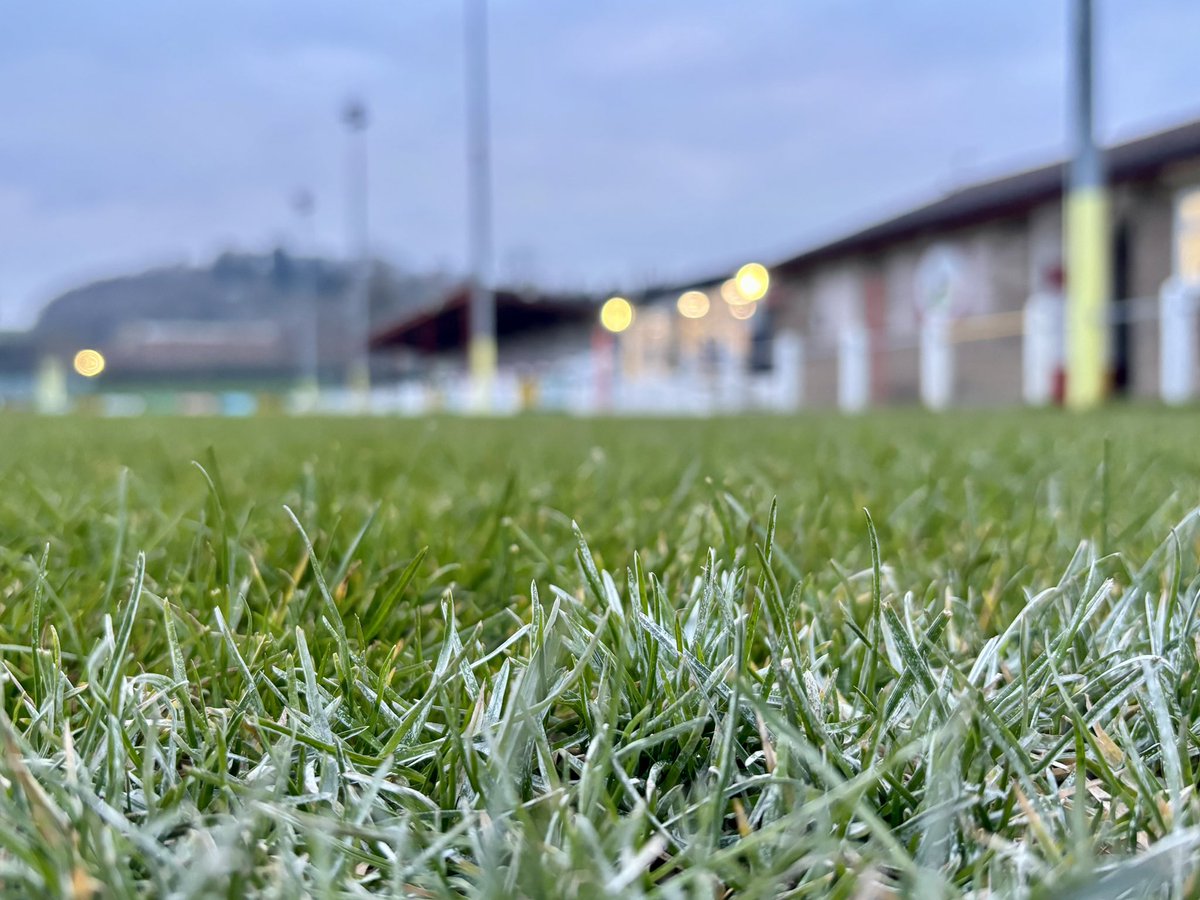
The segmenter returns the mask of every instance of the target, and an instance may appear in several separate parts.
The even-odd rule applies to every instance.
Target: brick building
[[[962,405],[1016,404],[1022,401],[1022,311],[1030,295],[1040,292],[1061,296],[1063,282],[1071,277],[1063,262],[1062,197],[1066,167],[1062,162],[967,186],[874,225],[799,253],[773,266],[772,302],[778,329],[800,333],[805,341],[804,397],[807,406],[830,406],[837,401],[837,343],[850,327],[864,328],[868,348],[870,404],[917,402],[918,397],[920,320],[927,310],[940,305],[949,313],[956,352],[953,402]],[[1167,278],[1200,279],[1200,120],[1108,148],[1106,157],[1111,193],[1113,316],[1110,337],[1110,372],[1114,393],[1153,397],[1158,391],[1157,295]]]

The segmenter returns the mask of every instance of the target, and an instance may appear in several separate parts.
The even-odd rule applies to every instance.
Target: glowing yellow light
[[[729,312],[735,319],[744,320],[751,318],[755,313],[757,306],[757,302],[751,302],[738,305],[729,306]]]
[[[732,278],[722,283],[720,290],[720,295],[725,302],[730,305],[739,305],[745,302],[738,291],[736,280]]]
[[[735,282],[738,293],[744,301],[756,301],[760,299],[766,294],[769,287],[769,273],[765,267],[757,263],[748,263],[740,268],[735,277]]]
[[[104,370],[106,363],[102,354],[94,349],[82,349],[75,354],[73,361],[74,370],[81,376],[89,378],[97,376]]]
[[[629,301],[622,297],[617,296],[609,299],[603,304],[600,313],[600,322],[605,329],[613,333],[619,333],[625,331],[632,323],[634,316],[634,310]]]
[[[677,309],[682,316],[691,319],[698,319],[703,317],[709,312],[710,302],[706,293],[700,291],[692,290],[682,294],[677,301]]]

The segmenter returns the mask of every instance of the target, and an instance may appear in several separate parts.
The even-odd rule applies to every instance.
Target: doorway
[[[1110,339],[1111,343],[1111,390],[1114,395],[1123,396],[1129,393],[1131,385],[1132,361],[1132,326],[1131,317],[1133,308],[1131,304],[1133,289],[1131,225],[1128,219],[1122,219],[1117,226],[1114,236],[1112,264],[1112,279],[1113,301]]]

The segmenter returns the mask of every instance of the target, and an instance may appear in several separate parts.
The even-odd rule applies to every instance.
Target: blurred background
[[[335,5],[304,0],[171,4],[114,0],[108,4],[13,5],[0,39],[0,405],[46,412],[244,414],[267,411],[400,413],[543,410],[672,413],[835,407],[1052,404],[1069,395],[1071,287],[1085,283],[1067,242],[1063,208],[1089,137],[1098,149],[1104,205],[1091,317],[1105,396],[1190,401],[1198,386],[1196,300],[1200,266],[1200,5],[1189,0],[1012,0],[1006,4],[778,2],[538,3],[513,0]],[[1093,115],[1080,130],[1080,14],[1090,5]]]

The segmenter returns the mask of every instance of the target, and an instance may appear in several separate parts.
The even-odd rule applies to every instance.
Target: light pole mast
[[[1069,79],[1071,114],[1071,145],[1070,182],[1065,201],[1064,220],[1067,285],[1067,403],[1075,409],[1095,407],[1105,398],[1107,375],[1107,335],[1110,301],[1110,241],[1103,157],[1095,141],[1094,114],[1094,45],[1092,0],[1071,0],[1071,65]]]
[[[308,410],[315,409],[319,400],[319,336],[318,281],[315,270],[318,265],[318,257],[316,249],[315,214],[315,198],[310,190],[303,188],[293,194],[292,205],[300,226],[300,230],[296,257],[301,273],[305,273],[305,253],[310,254],[308,275],[302,274],[301,289],[306,306],[303,327],[303,353],[301,387],[302,400]]]
[[[368,340],[369,324],[370,259],[368,227],[367,109],[359,98],[352,98],[343,106],[342,119],[348,134],[347,167],[347,213],[349,240],[348,249],[352,272],[350,292],[349,326],[352,349],[347,371],[347,383],[357,397],[360,407],[365,407],[370,385]]]
[[[464,0],[468,152],[468,188],[469,220],[468,251],[470,268],[469,341],[468,355],[473,403],[477,411],[490,412],[497,359],[495,302],[491,283],[492,227],[488,77],[487,0]]]

